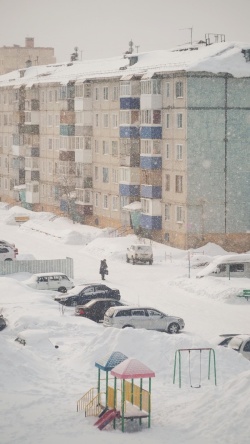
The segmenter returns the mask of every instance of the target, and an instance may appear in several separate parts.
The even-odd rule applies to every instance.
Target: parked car
[[[129,264],[130,260],[133,264],[140,263],[146,263],[148,262],[151,266],[153,263],[153,254],[152,247],[151,245],[139,244],[134,244],[127,248],[126,259],[126,260]]]
[[[228,343],[228,348],[230,348],[238,352],[243,355],[246,359],[250,360],[250,335],[247,335],[243,334],[241,335],[237,335],[232,338]]]
[[[65,294],[67,290],[74,287],[74,282],[63,273],[59,272],[49,272],[47,273],[40,273],[34,274],[28,279],[22,282],[32,288],[40,290],[53,290],[58,291]]]
[[[0,314],[0,331],[4,329],[5,327],[6,329],[7,324],[5,319],[2,314],[1,316]]]
[[[99,284],[91,284],[79,285],[75,287],[66,294],[62,296],[55,296],[54,300],[66,306],[72,306],[81,305],[86,303],[93,299],[102,298],[110,298],[116,300],[120,300],[120,293],[118,289],[112,289],[105,285]]]
[[[4,246],[9,247],[13,249],[14,249],[15,255],[19,254],[18,253],[18,247],[17,249],[14,243],[10,243],[4,240],[0,240],[0,247]]]
[[[75,315],[85,317],[92,320],[96,322],[102,322],[104,317],[105,312],[111,307],[118,306],[122,306],[127,305],[119,301],[113,299],[109,299],[100,298],[91,300],[85,304],[76,306],[75,311]]]
[[[0,260],[3,261],[12,261],[16,259],[16,255],[15,251],[13,247],[9,247],[4,245],[0,245]]]
[[[183,319],[178,317],[168,315],[156,309],[149,307],[128,306],[124,307],[112,307],[108,309],[104,316],[103,327],[110,327],[123,328],[127,327],[138,328],[144,328],[149,330],[153,330],[164,331],[171,334],[177,333],[184,328],[185,324]]]

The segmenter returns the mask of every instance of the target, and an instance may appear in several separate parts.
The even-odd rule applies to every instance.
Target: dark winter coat
[[[103,275],[107,274],[108,268],[107,264],[105,260],[101,260],[100,269],[99,273],[102,275]]]

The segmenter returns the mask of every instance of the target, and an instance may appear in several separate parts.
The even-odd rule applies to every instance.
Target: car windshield
[[[86,286],[82,286],[78,285],[79,286],[76,286],[73,288],[67,291],[67,295],[71,296],[79,294],[82,290],[85,290],[83,289],[89,286],[84,285]]]

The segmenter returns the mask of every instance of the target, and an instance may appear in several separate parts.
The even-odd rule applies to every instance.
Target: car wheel
[[[130,261],[127,255],[126,257],[126,262],[129,263]]]
[[[121,328],[123,329],[128,327],[133,328],[135,328],[131,325],[125,325]]]
[[[65,287],[60,287],[59,286],[58,291],[62,293],[66,293],[66,291],[67,291]]]
[[[176,323],[171,323],[168,328],[168,333],[173,334],[174,334],[178,333],[180,328],[178,324]]]

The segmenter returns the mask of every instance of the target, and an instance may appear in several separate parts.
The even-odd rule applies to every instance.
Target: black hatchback
[[[120,300],[121,296],[120,295],[120,291],[117,289],[113,289],[105,285],[101,284],[85,284],[76,286],[63,295],[60,295],[54,298],[54,300],[66,306],[73,306],[82,305],[94,299],[101,298],[110,298],[116,300]]]
[[[85,317],[98,323],[103,321],[105,312],[111,307],[117,306],[121,306],[125,305],[125,304],[119,301],[112,299],[104,299],[98,298],[100,299],[94,299],[83,305],[76,306],[75,311],[75,315]]]
[[[6,329],[7,323],[6,325],[6,321],[2,315],[0,315],[0,331],[4,329],[5,327]]]

